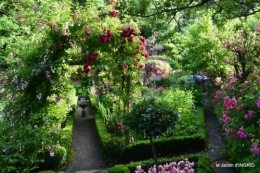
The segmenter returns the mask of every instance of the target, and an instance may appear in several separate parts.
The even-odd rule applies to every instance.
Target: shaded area
[[[204,153],[209,155],[213,163],[213,170],[217,173],[235,173],[235,168],[233,167],[228,167],[228,165],[222,165],[225,164],[229,164],[231,163],[227,157],[222,154],[222,150],[225,144],[225,142],[221,133],[220,126],[215,114],[214,114],[212,106],[211,106],[209,97],[205,92],[204,95],[204,113],[205,117],[207,134],[208,140],[208,147],[206,151],[202,153]]]
[[[82,110],[79,106],[76,110],[76,114],[74,123],[73,136],[73,146],[75,150],[74,160],[73,161],[69,166],[66,172],[66,173],[85,172],[98,172],[100,173],[105,171],[105,173],[108,167],[105,162],[102,158],[101,151],[101,147],[99,143],[98,135],[96,129],[95,123],[93,117],[89,112],[90,112],[88,107],[87,106],[86,111],[87,117],[81,117],[81,110]]]

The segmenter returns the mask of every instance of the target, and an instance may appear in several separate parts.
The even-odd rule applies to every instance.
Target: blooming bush
[[[159,165],[158,168],[159,169],[159,173],[168,173],[172,172],[177,173],[193,173],[195,172],[194,167],[194,162],[191,162],[187,160],[189,159],[184,159],[178,162],[175,162],[167,163],[163,165]],[[135,173],[145,173],[143,169],[142,170],[141,165],[138,165],[136,168]],[[156,168],[157,167],[154,166],[150,167],[147,173],[156,173]]]
[[[245,81],[240,79],[233,75],[228,76],[226,80],[220,80],[220,78],[216,79],[217,83],[216,84],[220,86],[221,89],[215,92],[214,97],[213,104],[215,107],[215,111],[220,117],[220,121],[224,130],[225,130],[227,141],[228,139],[226,150],[230,157],[232,161],[236,163],[241,161],[241,163],[245,162],[260,163],[259,153],[259,149],[258,145],[260,136],[259,137],[260,127],[260,120],[259,116],[260,114],[259,103],[260,97],[259,88],[260,80],[258,71],[248,75],[247,79]],[[255,168],[250,168],[253,170]]]
[[[164,79],[169,76],[172,72],[172,70],[169,64],[169,63],[166,62],[161,60],[148,60],[143,68],[144,68],[144,73],[142,77],[143,81],[141,82],[145,85],[149,85],[151,81],[160,81]]]

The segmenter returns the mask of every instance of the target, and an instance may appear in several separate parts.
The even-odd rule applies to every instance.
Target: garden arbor
[[[146,41],[144,37],[138,35],[139,29],[136,23],[129,18],[119,19],[119,11],[112,9],[112,5],[98,10],[94,10],[78,9],[78,13],[66,14],[63,16],[67,20],[51,21],[48,26],[42,32],[42,38],[38,38],[25,47],[19,63],[19,70],[13,70],[4,80],[4,85],[9,104],[5,107],[3,117],[3,129],[2,133],[4,136],[0,143],[0,147],[4,150],[0,158],[0,163],[5,163],[4,167],[20,163],[21,171],[25,168],[34,169],[42,158],[42,153],[47,149],[51,157],[55,155],[54,146],[59,144],[59,138],[60,128],[66,117],[66,112],[70,109],[73,87],[70,85],[68,64],[82,64],[84,72],[88,74],[92,74],[96,84],[109,83],[108,87],[101,89],[99,94],[114,93],[118,96],[115,103],[121,115],[128,111],[133,89],[133,83],[140,81],[140,73],[144,66],[144,61],[149,56],[146,50]],[[18,153],[19,157],[14,153]]]

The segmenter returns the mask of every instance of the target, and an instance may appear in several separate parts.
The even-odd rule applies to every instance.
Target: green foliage
[[[202,106],[203,104],[203,96],[201,90],[201,89],[198,85],[194,84],[192,84],[185,86],[184,84],[183,89],[186,91],[191,91],[193,97],[192,97],[194,101],[194,105],[197,106]]]
[[[115,165],[115,166],[109,169],[108,173],[130,173],[130,171],[127,166],[121,165]]]
[[[133,104],[131,108],[131,112],[127,115],[126,114],[123,118],[124,129],[126,130],[130,129],[134,131],[135,133],[154,137],[163,133],[174,126],[176,122],[177,116],[176,110],[172,110],[165,106],[165,105],[170,104],[165,101],[159,100],[158,101],[154,98],[142,98],[133,103]]]
[[[40,167],[41,167],[48,170],[58,170],[64,166],[67,156],[67,152],[65,148],[57,145],[52,149],[54,153],[54,156],[50,156],[50,152],[49,149],[45,151],[44,156],[43,162]]]
[[[37,173],[56,173],[54,171],[48,170],[46,171],[40,171]]]
[[[109,133],[108,132],[106,126],[102,117],[98,112],[93,111],[92,113],[95,119],[95,121],[99,138],[101,142],[101,144],[102,152],[108,162],[112,163],[117,162],[125,145],[125,138],[123,137],[111,137],[113,136]]]

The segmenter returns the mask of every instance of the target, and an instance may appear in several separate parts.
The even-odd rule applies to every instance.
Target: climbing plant
[[[108,82],[112,83],[113,89],[109,91],[119,96],[117,102],[122,115],[128,111],[134,81],[138,82],[144,61],[149,55],[145,49],[146,41],[144,37],[138,35],[139,31],[138,25],[130,18],[119,18],[120,14],[118,10],[113,10],[113,6],[101,6],[98,8],[86,6],[85,8],[74,7],[76,12],[71,13],[69,4],[55,3],[52,10],[50,10],[50,15],[57,17],[50,18],[43,26],[39,37],[35,37],[20,50],[18,61],[14,65],[16,68],[10,70],[3,79],[2,84],[5,88],[5,98],[8,102],[3,111],[3,119],[0,146],[2,149],[0,153],[0,170],[4,172],[21,171],[29,172],[37,168],[41,162],[44,162],[44,156],[47,151],[51,157],[55,157],[55,146],[60,145],[59,139],[62,125],[66,118],[66,114],[71,108],[72,103],[71,98],[75,94],[73,88],[70,84],[69,64],[81,64],[85,73],[92,75],[96,85],[103,82]]]

